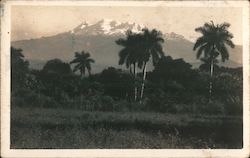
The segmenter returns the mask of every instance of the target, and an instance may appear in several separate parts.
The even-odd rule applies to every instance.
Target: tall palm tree
[[[140,99],[144,98],[143,97],[145,83],[146,75],[146,67],[148,62],[152,57],[153,66],[155,66],[158,62],[161,57],[164,56],[163,47],[162,49],[162,44],[164,41],[163,37],[161,32],[156,30],[157,29],[150,30],[146,28],[142,30],[142,50],[143,50],[140,58],[139,59],[143,62],[141,62],[143,65],[143,80],[141,88]]]
[[[212,62],[210,58],[201,58],[199,59],[203,62],[202,63],[199,67],[200,70],[203,71],[209,72],[210,70],[211,62]],[[219,68],[219,66],[217,64],[220,62],[216,59],[213,60],[213,66],[214,64],[213,69],[215,70]]]
[[[227,47],[228,46],[232,48],[235,46],[231,39],[233,38],[232,32],[231,34],[228,30],[230,26],[230,24],[228,23],[224,23],[215,25],[212,20],[211,23],[206,23],[201,27],[196,28],[194,31],[199,32],[203,35],[197,39],[195,44],[194,45],[193,50],[194,50],[198,49],[197,54],[197,58],[200,58],[203,53],[203,58],[209,59],[210,63],[210,76],[209,91],[209,95],[211,98],[212,90],[212,79],[213,75],[214,63],[217,57],[221,55],[222,62],[224,62],[229,59],[229,55]]]
[[[119,61],[119,65],[121,65],[125,64],[128,69],[129,67],[131,73],[132,72],[132,68],[133,66],[134,84],[134,99],[136,102],[137,98],[137,87],[136,83],[137,73],[137,68],[142,66],[141,62],[139,62],[139,51],[141,51],[138,46],[138,44],[141,40],[141,36],[138,34],[134,33],[130,30],[129,29],[126,33],[126,38],[121,38],[116,41],[116,45],[117,44],[123,47],[123,48],[119,53],[119,57],[120,57]]]
[[[137,67],[138,68],[143,69],[143,80],[140,93],[140,100],[143,96],[144,88],[146,76],[146,68],[147,64],[151,57],[152,57],[153,65],[155,65],[164,54],[161,44],[165,41],[162,37],[162,33],[161,32],[154,29],[150,31],[150,30],[146,28],[144,29],[143,29],[141,33],[133,33],[131,30],[127,31],[127,38],[125,39],[120,39],[116,41],[117,44],[122,46],[124,47],[119,53],[120,58],[119,63],[121,65],[125,64],[127,68],[131,68],[133,65],[134,73],[134,78],[136,82]],[[135,100],[137,100],[137,87],[135,84],[135,96]]]
[[[77,52],[75,52],[75,59],[74,59],[69,63],[72,64],[76,64],[73,69],[73,72],[75,72],[79,70],[80,72],[81,77],[82,79],[85,75],[85,72],[86,68],[89,74],[90,77],[91,73],[91,63],[94,63],[94,61],[91,57],[90,59],[90,54],[87,52],[82,51],[81,53]]]

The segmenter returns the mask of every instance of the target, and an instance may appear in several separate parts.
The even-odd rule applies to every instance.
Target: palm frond
[[[87,61],[87,63],[95,63],[95,60],[91,59],[92,58],[88,58]]]
[[[78,64],[74,66],[73,71],[74,72],[78,71],[80,69],[81,65],[82,64]]]
[[[208,43],[205,48],[204,53],[204,57],[207,58],[211,57],[211,53],[213,48],[213,44]]]
[[[204,36],[200,37],[196,40],[196,41],[194,45],[193,50],[195,50],[199,47],[206,43],[208,41],[206,41]]]
[[[235,46],[235,45],[231,40],[227,39],[226,41],[225,39],[225,43],[231,47],[232,48],[236,47]]]
[[[90,71],[91,71],[91,67],[90,63],[86,63],[86,68]]]
[[[129,50],[126,48],[122,49],[119,53],[119,57],[120,57],[119,61],[119,65],[123,65],[127,59],[127,58],[129,54]]]
[[[75,52],[75,58],[77,58],[81,56],[82,55],[78,52]]]
[[[119,39],[114,42],[118,45],[125,47],[127,46],[127,40],[122,38]]]
[[[70,64],[78,63],[80,61],[79,58],[76,58],[71,61],[70,60]]]
[[[229,59],[229,54],[227,49],[225,45],[224,44],[222,45],[221,46],[220,50],[222,62],[226,62],[224,61]]]
[[[86,59],[90,57],[90,53],[89,52],[85,52],[84,54],[83,52],[83,57]]]
[[[230,27],[230,24],[226,22],[223,23],[218,26],[223,29],[226,29]]]
[[[196,58],[199,59],[202,53],[203,51],[204,53],[204,51],[207,46],[207,44],[205,44],[200,47],[199,48],[196,55]]]

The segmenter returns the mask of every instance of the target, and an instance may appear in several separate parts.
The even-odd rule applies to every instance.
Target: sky
[[[12,6],[11,11],[11,40],[13,41],[25,39],[38,38],[44,36],[49,36],[71,30],[83,22],[94,23],[102,19],[110,19],[122,22],[133,22],[147,26],[150,28],[156,28],[164,33],[174,32],[183,36],[189,40],[194,41],[201,35],[193,30],[207,22],[214,21],[214,23],[220,23],[227,22],[231,24],[229,31],[234,34],[233,42],[236,44],[242,45],[242,9],[235,7],[181,7],[175,7],[159,6],[155,7],[145,6],[134,6],[130,7],[122,6],[81,6]]]

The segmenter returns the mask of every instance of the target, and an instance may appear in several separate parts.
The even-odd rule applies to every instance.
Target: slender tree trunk
[[[132,73],[132,67],[133,66],[129,65],[129,71],[131,75]]]
[[[209,103],[211,100],[212,94],[212,90],[213,86],[212,88],[213,85],[212,80],[213,76],[213,72],[214,66],[213,59],[212,59],[210,67],[210,77],[209,90]]]
[[[82,81],[83,77],[83,71],[84,70],[80,69],[80,78]]]
[[[145,62],[143,68],[143,80],[141,88],[140,99],[140,104],[143,97],[144,90],[146,75],[146,70],[147,62]]]
[[[80,72],[80,77],[82,80],[85,76],[85,69],[81,69]]]
[[[134,68],[134,101],[138,100],[137,99],[137,91],[136,78],[137,73],[136,70],[136,63],[133,64]]]
[[[88,68],[89,79],[91,76],[91,72]]]

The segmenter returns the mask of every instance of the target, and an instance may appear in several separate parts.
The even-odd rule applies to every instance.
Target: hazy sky
[[[174,32],[183,35],[189,40],[194,41],[200,34],[193,31],[196,27],[201,26],[206,22],[213,20],[216,23],[229,22],[231,25],[230,30],[234,35],[233,41],[237,44],[242,44],[242,8],[226,8],[220,7],[214,8],[188,7],[168,7],[164,6],[160,7],[118,7],[114,6],[110,7],[92,7],[80,6],[76,7],[70,6],[60,6],[56,7],[52,6],[13,6],[11,14],[11,32],[12,41],[15,40],[26,39],[52,35],[71,30],[84,21],[91,23],[94,23],[105,18],[116,20],[122,22],[130,21],[147,26],[151,28],[156,28],[164,32]]]

